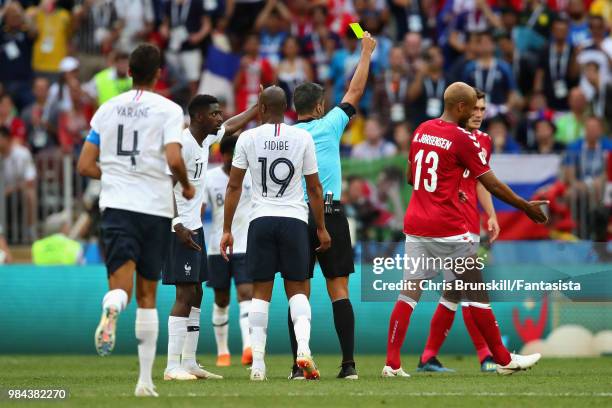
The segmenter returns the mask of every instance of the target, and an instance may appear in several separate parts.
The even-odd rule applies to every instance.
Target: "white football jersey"
[[[302,176],[314,174],[318,172],[313,139],[307,131],[284,124],[266,124],[243,132],[237,141],[232,165],[237,168],[250,169],[253,189],[252,204],[250,220],[266,216],[279,216],[296,218],[308,223],[308,209],[304,199],[304,193],[301,181]]]
[[[174,187],[174,195],[177,207],[177,212],[183,226],[191,230],[202,228],[201,211],[202,205],[205,201],[205,188],[210,146],[215,143],[221,140],[226,131],[223,125],[215,135],[208,135],[203,141],[202,145],[199,145],[188,128],[184,129],[182,136],[182,155],[190,182],[195,187],[195,192],[194,197],[190,200],[185,199],[182,194],[183,189],[180,183],[176,183]],[[168,174],[172,173],[167,169]]]
[[[141,90],[131,90],[115,97],[102,104],[91,120],[91,129],[100,136],[99,159],[102,174],[101,179],[100,209],[112,208],[171,218],[173,214],[172,189],[171,180],[166,173],[165,145],[172,143],[181,143],[181,135],[184,123],[183,111],[179,105],[155,93]]]
[[[224,215],[224,207],[226,190],[229,179],[229,175],[224,172],[222,165],[209,171],[206,181],[205,201],[211,210],[212,216],[212,226],[210,232],[207,250],[209,255],[220,255],[220,242],[223,231]],[[234,242],[233,253],[246,253],[246,249],[249,221],[249,215],[251,207],[252,189],[250,172],[247,171],[244,178],[242,188],[242,193],[235,214],[232,225],[232,231],[234,238]]]

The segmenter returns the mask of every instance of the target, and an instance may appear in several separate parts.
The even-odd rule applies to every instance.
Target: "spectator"
[[[536,149],[535,127],[535,123],[540,120],[552,120],[554,113],[547,105],[545,95],[541,92],[534,92],[530,97],[528,101],[528,109],[522,117],[517,127],[516,135],[516,139],[523,148],[532,151]]]
[[[393,143],[386,141],[383,137],[383,128],[379,118],[374,116],[372,116],[366,120],[364,130],[366,140],[354,146],[351,156],[356,159],[372,160],[379,159],[395,155],[397,152],[397,148]]]
[[[408,89],[407,94],[407,98],[412,123],[419,124],[427,120],[439,117],[442,113],[443,101],[444,92],[448,83],[443,73],[444,61],[441,49],[434,46],[427,49],[423,54],[423,62],[419,66],[416,77]]]
[[[603,17],[606,21],[612,21],[612,3],[608,0],[595,0],[591,3],[590,10],[591,15],[599,15]]]
[[[260,54],[262,58],[267,59],[276,68],[280,62],[282,46],[288,35],[288,26],[291,19],[291,14],[285,5],[280,0],[269,0],[263,10],[257,17],[255,24],[255,30],[260,32]]]
[[[582,136],[584,129],[584,119],[586,115],[587,101],[583,93],[579,88],[576,87],[570,90],[568,101],[570,112],[566,113],[555,120],[556,130],[555,139],[562,144],[566,145],[577,140]]]
[[[28,240],[32,240],[35,236],[33,228],[36,208],[36,168],[30,151],[25,147],[12,141],[10,130],[6,127],[0,127],[0,157],[2,158],[4,189],[5,199],[7,202],[7,219],[25,220],[24,224],[27,228]],[[8,236],[12,236],[11,231],[11,225],[8,225]]]
[[[130,53],[139,43],[147,40],[154,27],[154,13],[152,0],[113,0],[120,22],[122,28],[120,34],[117,48],[128,53]]]
[[[229,21],[229,31],[237,35],[241,39],[248,33],[252,32],[254,27],[255,19],[264,8],[267,0],[225,0],[226,6],[226,12],[225,16]]]
[[[299,56],[299,43],[296,37],[291,36],[286,38],[282,48],[283,59],[280,62],[278,68],[278,77],[279,85],[285,90],[288,100],[288,107],[293,111],[292,105],[293,97],[293,93],[296,86],[304,82],[311,82],[313,78],[312,68],[305,59]]]
[[[409,83],[407,76],[407,67],[402,48],[395,47],[390,50],[389,61],[389,68],[375,78],[373,102],[373,113],[383,118],[389,118],[392,124],[402,122],[406,120],[406,116],[407,92]]]
[[[520,153],[520,148],[516,141],[512,137],[509,133],[508,129],[508,125],[505,119],[500,116],[490,120],[488,125],[487,132],[490,136],[492,140],[492,154],[498,154],[505,153],[509,154]]]
[[[240,68],[234,80],[234,87],[236,94],[236,111],[241,112],[245,110],[250,106],[256,103],[259,94],[260,84],[266,87],[276,82],[276,72],[270,63],[265,59],[260,57],[260,49],[259,37],[255,34],[251,34],[246,37],[244,45],[244,55],[241,59]]]
[[[418,33],[414,32],[408,32],[404,38],[403,45],[403,49],[405,57],[407,64],[407,69],[409,78],[413,78],[416,74],[417,68],[420,62],[422,53],[422,35]]]
[[[595,203],[599,203],[602,198],[603,190],[605,183],[605,171],[606,167],[605,160],[610,150],[612,150],[612,143],[608,138],[604,137],[604,130],[601,120],[595,116],[589,116],[585,122],[585,135],[584,139],[576,140],[567,147],[567,152],[564,162],[564,172],[566,180],[570,184],[573,194],[587,194]]]
[[[109,58],[112,62],[111,66],[97,73],[84,87],[87,93],[99,106],[111,98],[131,89],[132,85],[132,80],[129,76],[129,54],[119,50],[110,54]]]
[[[21,145],[25,145],[27,141],[27,133],[25,124],[21,118],[16,115],[16,110],[10,95],[6,94],[1,96],[0,97],[0,126],[5,127],[8,129],[11,140]]]
[[[511,66],[506,62],[495,57],[495,43],[491,31],[487,31],[479,34],[479,40],[478,59],[466,65],[463,72],[463,77],[464,81],[484,91],[488,98],[487,117],[493,117],[502,114],[507,114],[511,106],[518,105],[520,98],[516,91],[517,87]]]
[[[521,31],[518,35],[524,43],[532,43],[541,44],[545,43],[546,39],[550,37],[551,24],[554,19],[554,12],[545,1],[539,0],[525,0],[526,4],[522,13],[521,14],[519,22],[523,29]]]
[[[33,19],[38,35],[33,47],[33,56],[32,65],[37,76],[44,76],[53,81],[59,77],[60,73],[60,63],[68,54],[71,35],[71,14],[66,10],[58,6],[56,0],[42,0],[38,8],[32,10]]]
[[[463,71],[466,65],[471,62],[476,60],[478,54],[479,42],[479,35],[475,31],[467,34],[466,38],[461,45],[455,44],[456,47],[461,47],[462,53],[455,58],[454,60],[450,59],[446,62],[450,64],[450,66],[447,71],[449,82],[455,82],[463,80]]]
[[[59,117],[61,112],[71,111],[73,108],[73,102],[69,91],[68,84],[73,78],[78,81],[79,73],[79,61],[73,57],[65,57],[60,64],[61,75],[58,81],[51,86],[43,115],[43,121],[47,124],[49,132],[55,135],[57,134],[58,123]]]
[[[105,55],[109,53],[113,48],[113,44],[120,38],[121,27],[115,5],[112,0],[78,0],[78,4],[73,8],[73,27],[75,34],[75,46],[77,53],[77,57],[81,63],[80,78],[81,81],[86,81],[92,78],[94,74],[104,69],[106,65],[106,60]]]
[[[171,0],[166,3],[164,19],[160,29],[161,35],[169,41],[168,49],[165,55],[167,63],[171,65],[187,79],[192,97],[196,94],[199,80],[202,72],[202,42],[211,34],[212,28],[211,18],[205,13],[202,1],[186,0]]]
[[[570,89],[577,85],[579,68],[576,62],[576,51],[574,47],[567,43],[567,39],[569,30],[569,25],[567,20],[559,18],[553,22],[551,44],[541,53],[535,77],[533,86],[536,91],[542,91],[545,93],[548,105],[551,108],[558,111],[565,111],[569,110],[568,101],[569,88]]]
[[[23,110],[21,116],[26,125],[28,143],[34,154],[41,150],[52,145],[52,142],[48,135],[45,124],[43,120],[44,107],[49,93],[49,82],[47,78],[39,77],[34,80],[33,93],[35,98],[34,102]]]
[[[567,12],[570,18],[569,37],[569,41],[571,45],[577,47],[581,46],[588,41],[590,37],[585,3],[584,0],[568,0]]]
[[[31,83],[33,78],[32,65],[32,49],[36,33],[34,26],[27,24],[23,10],[19,2],[11,2],[5,8],[0,23],[0,65],[4,69],[0,69],[0,83],[4,85],[5,91],[9,93],[14,99],[18,109],[22,109],[32,102]]]
[[[424,1],[420,0],[390,0],[390,11],[395,21],[397,41],[401,41],[407,33],[411,32],[418,33],[426,37],[431,36],[431,29],[428,24],[428,19],[423,6]]]
[[[393,139],[398,149],[398,154],[408,157],[410,149],[411,135],[410,127],[407,122],[403,122],[396,125],[393,130]]]
[[[330,63],[334,53],[339,46],[341,41],[339,36],[328,28],[326,23],[327,17],[327,8],[322,6],[317,6],[312,9],[313,20],[313,28],[311,33],[305,37],[302,48],[305,56],[309,58],[311,62],[315,67],[316,79],[319,82],[324,83],[329,80],[330,70]]]
[[[528,150],[530,152],[541,154],[558,154],[564,151],[565,147],[554,139],[555,129],[556,131],[554,124],[550,121],[545,119],[536,120],[534,127],[535,131],[535,137],[536,147]]]
[[[80,148],[86,136],[90,129],[90,121],[93,115],[94,111],[92,104],[82,89],[80,83],[77,78],[72,78],[66,83],[72,104],[71,109],[60,112],[58,123],[58,140],[63,152],[68,154],[76,151],[75,147]]]
[[[601,90],[592,84],[586,76],[586,66],[591,63],[598,65],[599,85],[603,87],[610,81],[610,62],[612,58],[612,49],[606,51],[604,47],[604,42],[606,38],[606,26],[605,22],[601,16],[591,16],[589,19],[589,27],[591,36],[590,40],[585,42],[582,49],[578,55],[577,61],[581,66],[583,74],[579,84],[588,101],[592,100],[601,95]],[[598,106],[595,111],[597,115],[603,115],[603,106]]]

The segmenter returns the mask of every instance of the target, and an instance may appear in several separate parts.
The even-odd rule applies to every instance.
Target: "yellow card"
[[[349,25],[358,39],[362,39],[364,34],[364,30],[362,28],[359,23],[350,23],[350,25]]]

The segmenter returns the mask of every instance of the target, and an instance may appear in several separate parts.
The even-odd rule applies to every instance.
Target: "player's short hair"
[[[293,95],[293,102],[295,109],[298,114],[307,114],[311,113],[322,99],[324,95],[324,89],[321,85],[311,82],[307,82],[299,85],[295,88]]]
[[[129,63],[129,67],[134,85],[144,85],[151,84],[154,80],[157,72],[161,65],[161,54],[159,49],[155,46],[151,44],[141,44],[130,54]]]
[[[201,94],[195,96],[190,102],[188,106],[188,112],[190,117],[194,117],[197,113],[204,109],[208,110],[212,104],[219,103],[218,99],[214,96],[205,94]]]
[[[10,130],[8,127],[4,126],[0,126],[0,137],[6,138],[10,138]]]
[[[486,98],[486,96],[485,92],[478,88],[474,87],[475,93],[476,91],[477,100],[484,99]]]
[[[220,143],[220,153],[223,154],[227,153],[231,153],[234,151],[236,144],[238,140],[238,136],[234,135],[230,136],[228,136],[223,138]]]

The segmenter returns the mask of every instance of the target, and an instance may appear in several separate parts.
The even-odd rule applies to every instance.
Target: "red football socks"
[[[511,359],[510,354],[502,342],[501,336],[497,322],[490,308],[481,308],[470,305],[469,309],[474,322],[485,340],[490,350],[494,360],[498,364],[504,366],[510,363]]]
[[[387,348],[387,355],[386,364],[392,368],[397,369],[401,367],[401,363],[400,352],[405,338],[413,308],[410,304],[402,300],[398,300],[395,305],[391,314],[389,326]]]
[[[450,329],[453,323],[456,311],[450,309],[443,304],[439,303],[431,321],[429,333],[425,347],[421,357],[421,362],[425,363],[432,357],[437,356],[440,349],[447,336]]]

